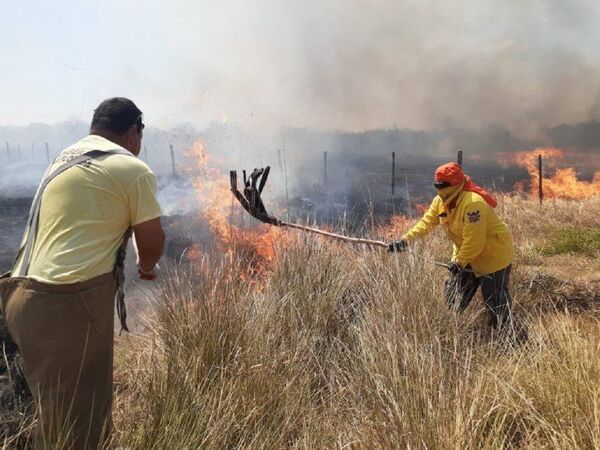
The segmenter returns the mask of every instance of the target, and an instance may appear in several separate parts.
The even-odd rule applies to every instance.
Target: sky
[[[200,127],[216,122],[234,123],[247,128],[306,127],[355,131],[393,127],[419,129],[502,126],[523,137],[535,136],[543,127],[600,120],[600,2],[594,0],[232,0],[54,0],[0,0],[0,54],[4,60],[0,74],[0,125],[24,125],[34,122],[56,123],[68,120],[89,121],[95,105],[110,96],[130,96],[144,112],[147,124],[164,129],[184,122]]]

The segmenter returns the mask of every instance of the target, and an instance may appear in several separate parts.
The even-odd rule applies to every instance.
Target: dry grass
[[[239,279],[248,261],[209,256],[190,267],[179,267],[166,277],[155,293],[156,311],[140,334],[121,339],[117,348],[115,420],[118,444],[134,449],[198,448],[600,448],[600,326],[596,288],[533,272],[530,262],[536,258],[543,263],[548,259],[534,251],[551,227],[595,227],[600,211],[600,198],[581,202],[554,202],[542,207],[517,198],[505,198],[499,210],[511,225],[520,249],[512,286],[520,319],[528,327],[529,343],[516,348],[490,333],[478,298],[461,317],[448,311],[441,300],[444,272],[430,262],[447,251],[445,240],[437,235],[411,255],[393,255],[349,247],[310,238],[280,252],[271,272],[252,285]]]

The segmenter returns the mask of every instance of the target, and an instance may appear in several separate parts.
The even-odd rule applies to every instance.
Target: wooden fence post
[[[283,165],[284,171],[285,187],[286,203],[287,215],[288,221],[290,217],[289,194],[288,181],[287,158],[287,153],[286,140],[284,137],[282,153],[283,153]]]
[[[395,194],[395,169],[396,157],[395,152],[392,152],[392,170],[391,187],[391,191],[392,201],[394,200]]]
[[[410,201],[409,186],[408,179],[407,170],[405,167],[404,174],[405,178],[406,198],[407,196],[408,212],[409,216],[412,220],[412,214]]]
[[[538,156],[538,192],[540,204],[544,203],[543,202],[543,169],[542,156],[540,153]]]
[[[324,154],[324,185],[327,186],[327,151],[325,151]]]
[[[172,167],[172,175],[175,176],[177,175],[176,170],[175,162],[175,158],[173,146],[174,145],[170,144],[170,151]]]

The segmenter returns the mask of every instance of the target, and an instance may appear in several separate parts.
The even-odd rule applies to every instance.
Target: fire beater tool
[[[261,198],[261,195],[266,184],[270,171],[270,167],[269,166],[259,169],[254,169],[252,173],[248,176],[246,170],[242,170],[244,187],[242,193],[238,189],[238,180],[237,171],[233,170],[230,171],[230,178],[231,190],[233,194],[247,212],[261,222],[280,227],[284,227],[296,229],[324,236],[345,242],[357,244],[361,244],[373,247],[388,248],[388,244],[382,241],[360,238],[356,238],[325,231],[320,229],[283,221],[269,214]],[[438,266],[448,268],[450,265],[440,262],[433,262]],[[470,269],[464,269],[468,272],[472,272]]]
[[[243,180],[244,186],[243,193],[238,190],[237,172],[232,170],[230,173],[231,191],[247,212],[254,217],[262,222],[277,226],[297,229],[317,234],[346,242],[358,244],[363,244],[369,246],[387,248],[389,245],[382,241],[350,237],[325,231],[320,229],[297,224],[283,221],[273,216],[268,213],[261,198],[261,195],[269,175],[270,167],[268,166],[263,169],[255,169],[248,177],[245,169],[243,172]]]

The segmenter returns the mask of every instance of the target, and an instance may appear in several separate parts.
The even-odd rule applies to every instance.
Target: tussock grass
[[[548,242],[544,245],[540,247],[541,254],[545,256],[552,256],[556,255],[578,253],[592,256],[600,251],[600,227],[593,227],[589,228],[560,228],[553,231]]]
[[[600,448],[600,335],[598,315],[589,308],[570,311],[568,284],[553,285],[538,277],[532,282],[518,264],[514,272],[513,291],[520,323],[526,326],[530,340],[519,347],[491,333],[479,297],[462,316],[447,310],[441,299],[445,272],[431,263],[447,252],[447,244],[437,236],[412,254],[394,255],[336,244],[307,237],[280,249],[271,271],[250,282],[243,280],[249,260],[209,255],[189,266],[174,268],[155,292],[155,314],[149,317],[146,330],[119,342],[115,377],[119,392],[115,404],[116,444],[134,449],[197,448]],[[554,213],[538,210],[541,215],[531,228],[560,226],[585,227],[600,213],[600,203],[594,199],[569,205],[557,202]],[[500,211],[513,226],[517,243],[538,242],[540,230],[531,230],[526,224],[537,205],[520,199],[505,198]],[[594,304],[593,290],[580,289],[577,299]],[[547,297],[555,291],[567,300],[547,308]],[[587,215],[574,221],[566,211],[578,207]]]

